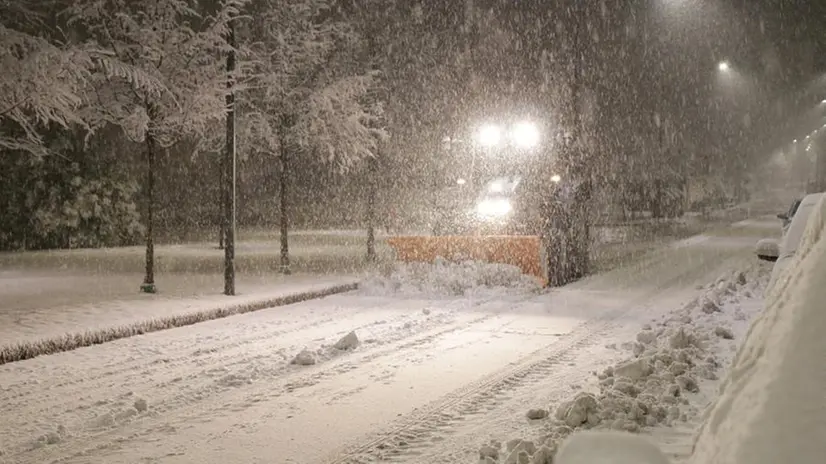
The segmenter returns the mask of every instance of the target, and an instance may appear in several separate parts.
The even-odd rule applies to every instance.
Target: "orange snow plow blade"
[[[387,238],[387,243],[395,251],[397,259],[403,262],[433,262],[439,257],[449,261],[471,260],[512,265],[520,268],[524,274],[536,277],[541,283],[545,283],[545,277],[540,236],[525,236],[509,235],[507,236],[400,236]]]

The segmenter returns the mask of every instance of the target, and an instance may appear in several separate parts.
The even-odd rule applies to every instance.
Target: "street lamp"
[[[540,137],[539,130],[535,124],[531,122],[520,122],[513,126],[511,137],[515,145],[521,148],[532,148],[539,144]]]
[[[728,62],[724,61],[723,61],[718,64],[718,70],[722,72],[727,72],[730,70],[730,66]]]
[[[482,146],[489,147],[495,146],[499,144],[502,137],[501,130],[498,126],[494,125],[486,125],[481,127],[478,134],[478,141]]]

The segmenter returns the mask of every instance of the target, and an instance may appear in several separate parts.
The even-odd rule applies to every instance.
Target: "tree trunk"
[[[590,254],[591,226],[591,212],[589,208],[591,203],[592,193],[592,182],[591,177],[587,171],[583,176],[582,182],[575,205],[577,208],[576,222],[578,235],[576,238],[575,247],[576,265],[573,271],[573,278],[578,279],[588,275],[591,267]]]
[[[235,100],[234,93],[230,90],[226,97],[226,103],[228,111],[226,118],[226,147],[224,165],[224,214],[224,233],[225,237],[224,258],[224,294],[230,296],[235,295],[235,268],[234,264],[235,252],[236,206],[236,144],[235,121]],[[235,35],[234,28],[231,23],[227,39],[228,45],[232,48],[227,56],[226,68],[228,75],[227,87],[231,89],[233,85],[232,74],[236,67],[236,58],[234,50],[235,45]]]
[[[378,162],[377,158],[373,157],[368,160],[368,183],[366,216],[367,228],[367,260],[370,264],[376,262],[377,258],[375,248],[375,223],[376,219],[375,208],[377,190]]]
[[[223,158],[221,153],[218,154],[219,162],[219,172],[218,197],[217,195],[218,203],[218,231],[219,235],[218,246],[219,250],[224,250],[225,238],[224,215],[223,213],[224,205],[224,193],[226,181],[225,180],[225,172]]]
[[[288,174],[288,151],[283,135],[280,142],[279,167],[279,200],[280,246],[280,272],[284,274],[291,274],[288,233],[289,227],[287,206],[288,208],[287,192]],[[281,134],[286,132],[285,128]]]
[[[663,182],[659,179],[655,179],[652,183],[652,194],[650,198],[651,204],[652,219],[659,219],[664,217],[664,195],[662,186]]]
[[[567,211],[565,238],[566,265],[555,271],[564,273],[551,280],[563,285],[573,281],[589,272],[590,264],[589,249],[590,229],[588,209],[590,197],[590,168],[583,152],[582,137],[581,93],[583,85],[583,60],[580,35],[584,33],[585,16],[586,12],[581,8],[577,8],[572,39],[572,47],[570,51],[573,71],[571,82],[571,143],[566,151],[567,158],[563,161],[567,168],[567,173],[572,190],[573,201]]]
[[[142,292],[149,293],[156,293],[157,289],[154,280],[154,204],[155,161],[156,149],[154,138],[151,134],[147,134],[145,139],[146,147],[147,166],[146,189],[147,215],[146,234],[145,275],[144,280],[140,288]]]

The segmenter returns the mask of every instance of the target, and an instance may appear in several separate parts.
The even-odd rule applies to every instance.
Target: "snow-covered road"
[[[632,265],[546,294],[528,291],[484,292],[462,298],[378,294],[372,289],[113,342],[107,344],[0,366],[0,460],[18,463],[64,462],[79,463],[227,463],[292,463],[365,462],[382,458],[395,462],[473,462],[478,446],[493,430],[515,436],[538,432],[524,418],[524,408],[541,400],[547,402],[571,394],[590,374],[622,356],[608,345],[628,340],[646,322],[675,310],[699,293],[698,286],[752,261],[755,227],[730,228],[720,235],[685,241],[651,254]],[[338,350],[331,345],[353,330],[362,342],[355,350]],[[302,366],[289,364],[296,354],[307,347],[317,358],[316,365]]]

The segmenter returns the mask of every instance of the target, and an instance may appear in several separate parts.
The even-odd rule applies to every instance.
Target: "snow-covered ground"
[[[471,462],[478,459],[478,446],[491,438],[532,437],[539,422],[525,419],[526,408],[550,406],[586,389],[604,367],[630,355],[622,347],[648,321],[669,317],[706,292],[705,284],[753,264],[753,230],[747,226],[709,239],[666,247],[620,269],[545,293],[501,270],[464,269],[464,278],[456,278],[456,269],[437,268],[434,273],[408,267],[372,280],[360,291],[121,340],[87,348],[0,366],[0,458],[15,463],[65,462],[102,463],[162,462],[167,463],[282,462],[286,463],[363,462],[383,455],[395,462]],[[499,284],[499,290],[479,288],[481,284]]]

